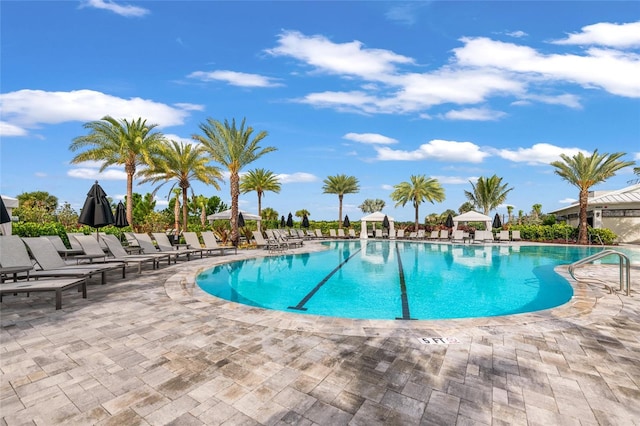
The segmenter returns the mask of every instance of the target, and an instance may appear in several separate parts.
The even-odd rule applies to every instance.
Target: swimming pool
[[[326,242],[330,250],[314,253],[263,257],[224,264],[202,272],[196,278],[197,284],[208,293],[227,300],[252,306],[290,312],[357,319],[399,319],[403,320],[444,319],[507,315],[542,310],[562,305],[571,299],[573,292],[571,285],[553,270],[556,265],[570,263],[601,250],[593,247],[502,245],[462,245],[358,240]]]

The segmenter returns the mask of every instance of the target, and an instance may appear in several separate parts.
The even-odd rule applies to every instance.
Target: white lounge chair
[[[354,229],[350,228],[348,231],[348,234],[349,238],[353,238],[353,239],[357,238],[356,234]]]
[[[521,241],[521,239],[520,230],[514,230],[510,232],[512,233],[511,237],[512,241]]]
[[[509,231],[507,230],[500,230],[498,236],[498,241],[503,242],[510,242],[510,238]]]
[[[330,238],[336,238],[338,237],[336,233],[336,230],[334,229],[329,229],[329,234]]]
[[[337,237],[343,239],[347,238],[346,237],[345,232],[344,234],[344,229],[340,228],[337,231]]]
[[[426,239],[433,240],[438,240],[440,235],[440,233],[438,230],[434,230],[433,232],[432,230],[428,238]]]
[[[397,239],[403,239],[405,236],[405,230],[403,229],[401,229],[397,231]]]
[[[451,241],[452,243],[457,242],[464,242],[464,232],[461,230],[454,230],[451,237]]]
[[[439,239],[442,240],[449,240],[449,231],[447,230],[441,230],[440,232]]]

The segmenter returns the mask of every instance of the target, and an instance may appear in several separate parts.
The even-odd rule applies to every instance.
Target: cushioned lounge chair
[[[464,232],[461,230],[454,230],[451,237],[451,241],[452,243],[457,242],[464,242]]]
[[[500,230],[498,236],[498,241],[503,242],[510,242],[510,238],[509,231],[507,230]]]
[[[39,267],[27,273],[31,277],[82,277],[86,278],[100,274],[102,284],[106,284],[106,272],[122,269],[122,278],[126,278],[126,265],[122,263],[100,264],[86,264],[68,265],[59,254],[49,239],[42,237],[26,237],[21,239],[23,243],[22,247],[26,245],[33,258]],[[15,249],[19,251],[19,246],[15,243]]]
[[[101,252],[105,255],[104,260],[99,260],[99,262],[105,262],[109,263],[116,262],[122,262],[127,265],[138,265],[138,273],[142,273],[142,264],[151,262],[154,270],[156,266],[156,259],[152,257],[143,257],[127,255],[120,257],[107,257],[102,248],[101,244],[96,239],[93,235],[80,235],[74,236],[87,254],[97,254]],[[105,241],[105,246],[108,248]],[[104,240],[104,237],[100,238]]]
[[[449,230],[440,230],[439,239],[442,240],[449,240]]]
[[[520,230],[514,230],[510,232],[512,233],[511,237],[512,241],[521,241],[521,239]]]
[[[253,236],[256,241],[258,248],[262,248],[266,249],[270,251],[282,251],[288,249],[288,244],[279,242],[275,238],[271,238],[265,239],[262,235],[260,231],[253,231]]]
[[[15,295],[22,293],[43,292],[55,291],[55,301],[56,311],[62,308],[62,291],[71,288],[78,288],[82,293],[83,298],[87,299],[87,278],[78,277],[76,278],[49,278],[27,281],[22,281],[0,284],[0,302],[3,302],[3,296],[11,294]]]

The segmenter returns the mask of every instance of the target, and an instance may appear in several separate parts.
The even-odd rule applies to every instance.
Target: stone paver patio
[[[264,310],[226,302],[203,293],[194,283],[194,274],[218,262],[266,253],[254,250],[230,256],[199,259],[137,274],[132,267],[125,281],[113,273],[106,285],[91,282],[86,300],[72,290],[64,293],[62,310],[54,310],[53,293],[5,298],[1,306],[0,363],[0,424],[5,425],[169,425],[347,425],[640,425],[640,268],[635,264],[632,271],[632,297],[609,293],[600,286],[573,282],[576,296],[563,307],[536,313],[484,319],[429,321],[377,321],[333,319]],[[593,265],[580,272],[605,278],[617,288],[618,266]],[[453,337],[460,343],[424,344],[422,337]],[[316,244],[305,244],[304,251],[317,250]]]

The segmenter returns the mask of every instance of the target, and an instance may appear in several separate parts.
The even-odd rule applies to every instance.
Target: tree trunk
[[[176,194],[174,208],[174,236],[177,236],[179,233],[179,229],[180,203],[179,198]]]
[[[588,189],[581,189],[579,196],[579,225],[578,244],[588,244],[587,214],[588,200]]]
[[[341,229],[343,228],[342,221],[342,216],[343,198],[343,194],[339,194],[339,217],[338,221],[339,225],[339,229]]]
[[[415,231],[417,232],[419,228],[419,206],[418,204],[414,202],[415,212]]]
[[[258,199],[258,216],[262,217],[261,212],[261,201],[262,193],[261,191],[257,191]],[[261,229],[261,221],[257,221],[257,229],[260,233]]]
[[[230,220],[231,232],[231,241],[234,246],[237,247],[239,243],[238,222],[237,223],[238,211],[238,202],[240,193],[239,186],[239,176],[238,172],[232,172],[230,178],[231,204],[231,216]]]
[[[132,212],[133,208],[133,192],[132,188],[133,184],[133,173],[127,171],[127,187],[126,214],[127,220],[133,231],[135,231]]]
[[[188,225],[188,193],[187,195],[188,188],[182,188],[182,194],[183,204],[182,208],[183,218],[183,231],[187,231]]]

